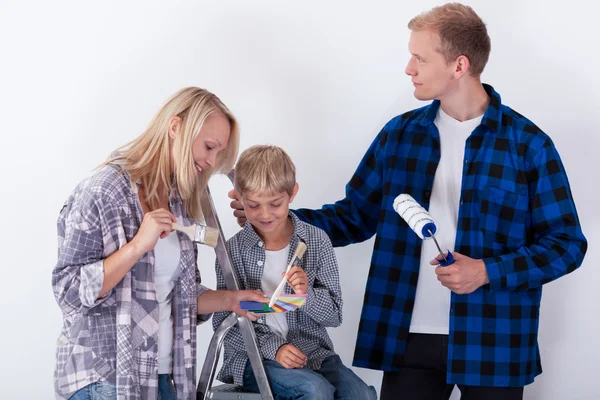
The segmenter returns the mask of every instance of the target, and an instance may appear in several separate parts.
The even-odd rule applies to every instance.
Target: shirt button
[[[258,262],[257,260],[257,265],[259,266],[263,266],[263,261],[259,260]]]
[[[429,191],[425,191],[424,195],[425,197],[425,198],[429,199],[431,195],[431,192]]]
[[[259,241],[258,244],[259,247],[263,247],[264,245],[262,241]]]

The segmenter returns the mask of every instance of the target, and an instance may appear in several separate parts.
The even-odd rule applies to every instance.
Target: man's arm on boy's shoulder
[[[385,164],[384,159],[384,152],[388,134],[386,125],[369,147],[350,181],[346,186],[346,197],[333,204],[328,204],[317,210],[304,208],[292,210],[301,220],[323,229],[327,233],[334,247],[343,246],[354,243],[358,243],[369,239],[376,233],[384,184],[383,180]]]
[[[307,294],[307,299],[304,306],[299,309],[304,312],[321,326],[330,327],[336,327],[342,324],[342,307],[343,303],[337,262],[334,250],[330,241],[324,234],[319,248],[319,252],[316,276],[313,285],[308,287]]]

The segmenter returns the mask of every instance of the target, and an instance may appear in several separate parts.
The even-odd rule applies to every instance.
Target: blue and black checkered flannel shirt
[[[565,170],[552,140],[528,119],[501,103],[500,95],[489,85],[483,85],[491,99],[481,123],[466,141],[455,251],[473,258],[485,260],[490,282],[469,295],[451,295],[447,383],[481,386],[525,386],[542,372],[537,338],[542,285],[573,271],[581,265],[588,244],[582,232]],[[441,155],[439,134],[433,122],[440,103],[436,100],[429,105],[398,116],[387,123],[371,145],[347,186],[345,198],[318,210],[300,209],[294,211],[302,220],[314,224],[328,233],[335,247],[364,241],[376,235],[353,362],[353,366],[396,372],[401,367],[411,320],[420,265],[421,241],[393,209],[393,201],[400,193],[408,193],[428,209],[435,172]]]

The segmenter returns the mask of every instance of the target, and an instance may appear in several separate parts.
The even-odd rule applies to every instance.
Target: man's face
[[[438,34],[429,30],[423,30],[421,31],[412,31],[409,43],[409,50],[411,57],[405,70],[406,74],[410,76],[415,89],[414,94],[417,99],[422,100],[430,100],[439,99],[449,92],[450,92],[456,82],[454,75],[456,71],[456,62],[447,63],[440,51],[440,40]]]

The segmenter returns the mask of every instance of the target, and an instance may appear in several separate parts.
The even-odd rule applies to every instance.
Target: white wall
[[[408,19],[440,1],[372,1],[354,5],[344,1],[305,1],[301,2],[261,1],[198,2],[116,1],[90,2],[0,1],[0,25],[1,195],[2,288],[1,292],[0,375],[3,399],[52,399],[55,342],[61,326],[61,315],[51,293],[50,276],[56,257],[56,220],[59,209],[73,187],[114,148],[139,134],[161,103],[173,92],[187,85],[203,86],[218,94],[242,122],[242,149],[261,142],[284,146],[297,165],[301,189],[294,206],[315,207],[341,198],[346,183],[372,139],[387,120],[406,110],[422,105],[412,97],[412,86],[403,71],[407,61]],[[598,288],[600,273],[592,261],[599,258],[600,220],[594,209],[599,193],[596,159],[599,149],[599,39],[597,17],[585,0],[551,3],[534,0],[468,1],[488,24],[493,50],[483,81],[493,84],[507,104],[530,118],[553,137],[564,161],[590,248],[582,269],[544,288],[540,340],[544,372],[525,392],[525,399],[564,400],[597,399],[600,393],[599,299]],[[330,332],[345,364],[351,362],[373,240],[337,250],[344,293],[344,325]],[[221,176],[211,183],[227,237],[238,231],[225,197],[229,184]],[[214,286],[213,253],[203,249],[201,270],[206,284]],[[355,372],[379,389],[381,372],[355,368]],[[208,324],[200,328],[199,347],[201,360],[212,331]]]

